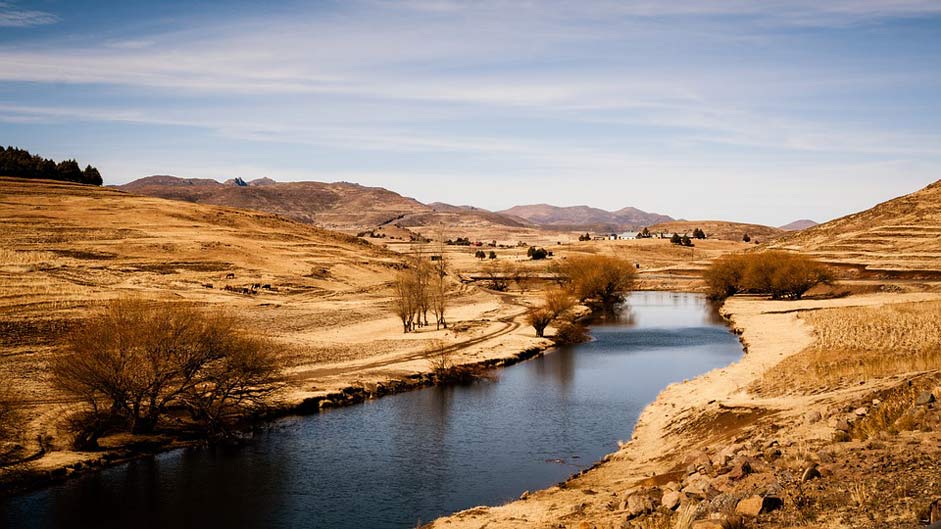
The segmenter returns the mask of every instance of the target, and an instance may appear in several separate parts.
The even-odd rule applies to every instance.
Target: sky
[[[825,221],[919,189],[941,177],[941,2],[934,0],[731,0],[709,1],[352,0],[315,2],[171,1],[0,0],[0,142],[56,159],[70,158],[99,167],[106,184],[118,184],[154,174],[207,178],[343,181],[385,187],[425,202],[440,201],[499,210],[518,204],[588,205],[613,210],[628,206],[689,219],[722,219],[780,225],[802,217]]]

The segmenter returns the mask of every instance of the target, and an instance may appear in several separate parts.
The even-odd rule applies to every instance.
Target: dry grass
[[[843,386],[879,377],[941,369],[941,301],[884,305],[880,307],[853,307],[826,309],[808,313],[801,317],[814,328],[815,343],[806,350],[787,359],[766,374],[763,380],[752,388],[760,392],[782,393],[788,389],[812,392],[823,391],[832,386]]]
[[[804,318],[815,328],[816,340],[813,346],[813,365],[816,376],[829,381],[834,381],[846,378],[877,377],[910,372],[931,370],[941,368],[941,302],[899,304],[873,308],[848,308],[832,309],[810,313]]]

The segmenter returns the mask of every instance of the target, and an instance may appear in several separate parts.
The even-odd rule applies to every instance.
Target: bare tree
[[[392,304],[394,312],[401,320],[403,327],[403,332],[407,333],[414,330],[414,321],[417,308],[415,279],[414,275],[409,269],[398,272],[393,282],[392,289]]]
[[[170,406],[206,404],[194,396],[211,394],[222,398],[224,409],[243,396],[239,392],[255,392],[248,387],[266,387],[273,383],[279,365],[273,350],[241,336],[233,318],[221,311],[204,311],[191,304],[124,299],[112,302],[68,336],[69,352],[55,359],[52,368],[55,383],[60,388],[80,398],[87,404],[84,419],[90,423],[78,441],[94,446],[98,436],[118,418],[134,433],[152,432]]]
[[[435,259],[432,263],[432,267],[430,293],[432,308],[436,321],[436,330],[443,328],[447,329],[446,313],[449,289],[448,272],[448,261],[445,251],[446,250],[444,229],[440,228],[437,238],[437,245]]]

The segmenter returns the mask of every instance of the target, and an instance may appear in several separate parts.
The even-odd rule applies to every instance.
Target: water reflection
[[[562,480],[617,448],[617,440],[630,438],[632,426],[643,406],[668,384],[726,364],[742,354],[737,339],[715,321],[702,296],[644,291],[631,296],[619,319],[608,319],[592,327],[593,342],[567,347],[502,371],[499,381],[415,391],[309,417],[286,419],[245,447],[184,450],[89,475],[31,494],[0,500],[0,527],[34,528],[125,527],[237,527],[412,528],[439,515],[482,504],[498,504],[516,497],[523,491],[542,488]]]

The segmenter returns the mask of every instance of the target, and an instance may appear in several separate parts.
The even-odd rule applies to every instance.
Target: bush
[[[799,299],[810,289],[819,284],[829,284],[832,280],[832,275],[828,268],[814,260],[803,255],[778,251],[771,251],[737,256],[727,256],[716,260],[704,274],[710,296],[717,299],[722,299],[740,292],[748,292],[770,294],[773,299]]]
[[[724,299],[740,292],[743,287],[743,278],[747,260],[745,255],[726,255],[715,260],[704,273],[704,279],[707,285],[707,295],[713,299]]]
[[[528,257],[533,260],[540,260],[544,259],[548,256],[552,256],[552,253],[543,248],[529,247],[527,254]]]
[[[531,307],[527,312],[527,321],[535,330],[538,337],[544,337],[545,328],[549,326],[554,320],[562,316],[570,310],[574,305],[574,301],[569,293],[563,289],[555,288],[550,288],[544,292],[544,298],[543,303],[539,306]]]
[[[559,325],[555,334],[551,339],[557,344],[571,344],[582,343],[590,340],[590,335],[587,327],[579,323],[570,321],[565,321]]]
[[[261,404],[264,397],[274,390],[280,370],[279,360],[270,343],[263,339],[248,337],[240,333],[233,318],[220,311],[204,311],[190,304],[133,300],[120,300],[111,303],[68,336],[69,353],[54,359],[52,370],[55,384],[61,389],[83,400],[88,407],[78,422],[85,425],[76,440],[93,447],[98,437],[116,421],[134,433],[151,433],[170,408],[184,408],[208,433],[221,433],[227,424],[251,406]]]
[[[561,263],[556,264],[553,268],[566,288],[580,301],[600,305],[606,309],[611,309],[617,304],[624,300],[624,294],[632,289],[636,276],[635,266],[629,261],[616,257],[600,255],[570,257]]]

